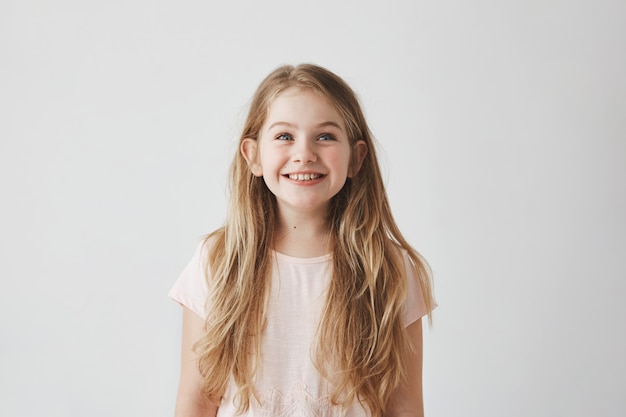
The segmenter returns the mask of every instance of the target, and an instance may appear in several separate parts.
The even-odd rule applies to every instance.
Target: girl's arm
[[[424,417],[422,382],[422,359],[423,355],[422,336],[422,327],[421,318],[407,327],[407,331],[414,348],[413,351],[406,353],[405,361],[407,373],[407,381],[395,391],[390,402],[388,412],[389,417]]]
[[[180,380],[176,402],[175,417],[215,417],[217,412],[217,406],[211,404],[204,400],[200,393],[202,378],[197,368],[196,363],[197,356],[193,350],[193,344],[203,336],[204,320],[188,308],[183,306],[182,345]]]

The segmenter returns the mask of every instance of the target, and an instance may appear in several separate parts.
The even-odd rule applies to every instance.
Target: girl
[[[420,318],[434,309],[428,265],[403,237],[393,219],[386,196],[371,135],[354,92],[342,79],[325,69],[312,65],[279,67],[262,82],[254,95],[231,169],[231,201],[225,226],[207,236],[169,294],[183,306],[182,364],[175,416],[341,416],[422,416],[422,328]]]

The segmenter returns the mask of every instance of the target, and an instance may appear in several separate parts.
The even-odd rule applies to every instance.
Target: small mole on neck
[[[296,226],[294,224],[293,229],[296,229]]]

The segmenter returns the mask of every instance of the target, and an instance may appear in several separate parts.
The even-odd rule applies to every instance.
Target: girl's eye
[[[276,136],[277,141],[278,140],[285,141],[292,140],[292,139],[291,135],[287,134],[280,134]]]
[[[331,134],[324,134],[320,136],[319,136],[318,140],[325,141],[331,141],[335,140],[335,137]]]

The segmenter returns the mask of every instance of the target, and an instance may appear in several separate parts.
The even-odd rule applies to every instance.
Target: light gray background
[[[282,63],[315,62],[341,74],[359,93],[372,128],[379,141],[389,196],[402,231],[433,265],[438,303],[434,328],[425,335],[425,400],[427,416],[626,416],[626,275],[623,263],[626,246],[626,4],[622,1],[348,1],[344,2],[238,1],[229,2],[144,0],[74,1],[3,0],[0,4],[0,410],[1,416],[172,416],[179,361],[180,308],[165,295],[190,257],[201,235],[219,226],[224,218],[227,167],[249,98],[264,75]]]

